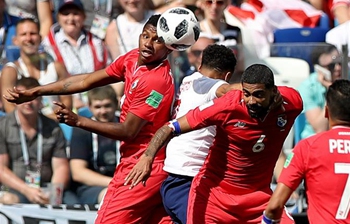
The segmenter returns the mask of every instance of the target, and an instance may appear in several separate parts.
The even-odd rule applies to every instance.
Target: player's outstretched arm
[[[39,96],[48,95],[66,95],[86,91],[93,88],[112,83],[116,81],[107,74],[104,69],[91,73],[71,76],[56,82],[26,90],[19,90],[16,88],[11,89],[7,89],[7,94],[3,96],[8,102],[19,104],[30,101],[34,99]]]
[[[145,185],[146,181],[150,175],[153,161],[157,153],[174,135],[178,135],[185,132],[192,131],[187,121],[186,117],[182,117],[178,119],[171,121],[166,124],[159,129],[157,131],[151,140],[147,148],[144,153],[140,158],[139,162],[135,165],[125,179],[124,185],[130,184],[130,190],[135,186],[141,182]]]
[[[278,183],[276,188],[264,212],[263,217],[262,224],[269,223],[279,223],[278,221],[280,220],[282,215],[285,204],[293,192],[293,190],[287,186],[282,183]]]

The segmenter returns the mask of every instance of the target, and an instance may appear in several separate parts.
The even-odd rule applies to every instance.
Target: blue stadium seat
[[[274,42],[271,46],[271,56],[299,58],[307,61],[310,67],[310,72],[313,72],[314,68],[311,62],[311,54],[314,48],[325,42],[325,38],[326,34],[329,29],[321,27],[310,28],[304,27],[306,28],[297,28],[279,29],[275,30],[274,35]]]
[[[296,145],[302,138],[301,139],[301,134],[304,129],[306,121],[306,118],[305,113],[301,113],[295,120],[294,127],[294,145]]]

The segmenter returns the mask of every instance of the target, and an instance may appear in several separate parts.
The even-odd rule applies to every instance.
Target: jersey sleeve
[[[306,139],[299,142],[288,156],[285,162],[284,167],[280,176],[278,180],[279,183],[282,183],[294,190],[298,187],[304,177],[306,170],[308,158],[309,146],[308,142]]]
[[[227,110],[228,107],[230,111],[234,110],[231,104],[231,107],[229,106],[228,99],[233,96],[231,95],[233,94],[229,94],[235,91],[229,91],[231,92],[223,96],[223,97],[215,99],[204,104],[192,110],[191,110],[185,115],[188,122],[191,128],[195,130],[200,128],[205,127],[212,125],[218,125],[222,124],[225,119],[228,115]]]
[[[134,96],[132,102],[128,111],[145,120],[149,121],[153,121],[155,116],[158,112],[160,108],[162,108],[166,100],[174,101],[174,91],[170,91],[169,88],[174,88],[173,86],[169,86],[164,83],[160,84],[156,79],[150,78],[149,76],[142,79],[138,82],[138,88],[133,92]],[[168,97],[171,92],[171,99]]]
[[[117,58],[108,66],[107,66],[105,70],[108,75],[116,78],[120,80],[124,80],[124,76],[126,68],[125,65],[125,61],[127,56],[126,55],[122,55]]]

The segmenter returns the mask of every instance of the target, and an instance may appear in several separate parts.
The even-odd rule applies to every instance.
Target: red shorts
[[[167,173],[163,171],[163,163],[154,163],[152,169],[151,175],[146,182],[146,186],[139,184],[132,189],[129,189],[130,185],[124,186],[125,178],[135,164],[123,162],[118,165],[114,175],[113,179],[109,185],[106,195],[101,203],[95,223],[96,224],[136,224],[145,223],[149,224],[164,223],[162,224],[172,223],[171,219],[164,210],[160,193],[160,187],[163,180],[167,177]]]
[[[214,181],[209,178],[201,178],[200,176],[196,176],[192,183],[189,196],[187,220],[187,224],[196,224],[201,223],[212,224],[225,224],[223,223],[232,224],[260,224],[261,222],[263,211],[264,211],[271,196],[271,190],[250,192],[240,192],[236,194],[232,191],[229,193],[220,186],[218,186],[218,181]],[[285,224],[290,223],[294,223],[292,217],[287,217],[285,213],[281,223]]]

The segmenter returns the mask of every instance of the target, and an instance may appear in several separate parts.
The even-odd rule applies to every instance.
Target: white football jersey
[[[168,144],[166,150],[166,156],[164,168],[163,168],[166,172],[186,176],[195,176],[203,164],[208,152],[210,146],[212,145],[216,130],[215,126],[211,126],[174,137]],[[178,118],[186,114],[190,110],[195,108],[216,98],[216,90],[222,85],[228,83],[222,80],[209,78],[196,71],[195,73],[184,78],[180,87],[176,105],[178,105],[175,109],[175,117]]]

